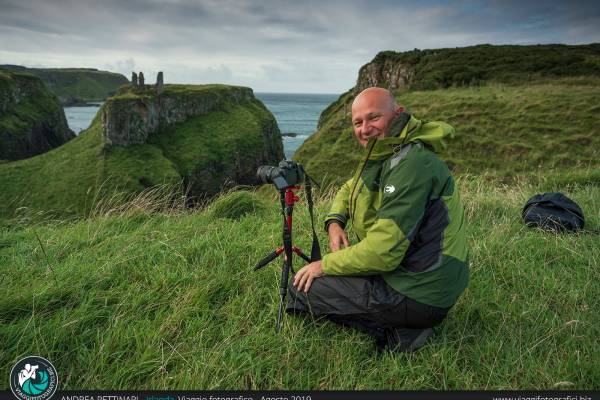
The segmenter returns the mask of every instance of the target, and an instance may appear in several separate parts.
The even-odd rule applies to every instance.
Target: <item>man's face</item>
[[[388,96],[379,91],[365,91],[357,96],[352,106],[352,122],[355,135],[360,144],[365,147],[369,139],[374,137],[379,139],[384,137],[393,119],[398,113],[402,111],[401,107],[395,106]]]

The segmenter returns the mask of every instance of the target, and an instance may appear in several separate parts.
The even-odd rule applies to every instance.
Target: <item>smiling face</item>
[[[374,137],[379,139],[385,137],[391,122],[395,116],[405,110],[396,104],[395,99],[387,89],[372,87],[364,90],[356,97],[352,105],[352,122],[355,135],[360,144],[365,147],[369,139]]]

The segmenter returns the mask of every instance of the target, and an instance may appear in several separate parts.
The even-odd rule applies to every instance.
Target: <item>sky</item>
[[[154,83],[157,71],[163,71],[165,83],[221,83],[248,86],[259,92],[324,93],[341,93],[354,86],[359,69],[381,51],[460,47],[478,44],[583,44],[600,42],[600,1],[511,0],[459,1],[401,1],[256,0],[197,0],[127,0],[0,0],[0,64],[14,64],[32,67],[86,67],[123,73],[129,80],[132,71],[143,71],[148,83]]]

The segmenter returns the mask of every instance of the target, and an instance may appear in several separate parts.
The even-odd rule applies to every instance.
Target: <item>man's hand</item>
[[[293,284],[297,289],[299,291],[303,291],[303,288],[305,293],[308,293],[314,279],[323,275],[322,262],[321,260],[310,263],[299,270],[296,274],[294,278]]]
[[[329,242],[330,250],[333,252],[340,250],[341,246],[348,247],[349,243],[346,233],[342,227],[337,223],[334,222],[329,225],[328,230]]]

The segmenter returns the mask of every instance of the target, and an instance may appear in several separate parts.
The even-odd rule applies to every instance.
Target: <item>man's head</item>
[[[364,90],[356,96],[352,105],[352,122],[355,135],[361,145],[365,147],[370,137],[384,138],[392,121],[397,115],[404,111],[403,107],[397,105],[395,99],[389,91],[385,89],[376,87],[371,87]]]

